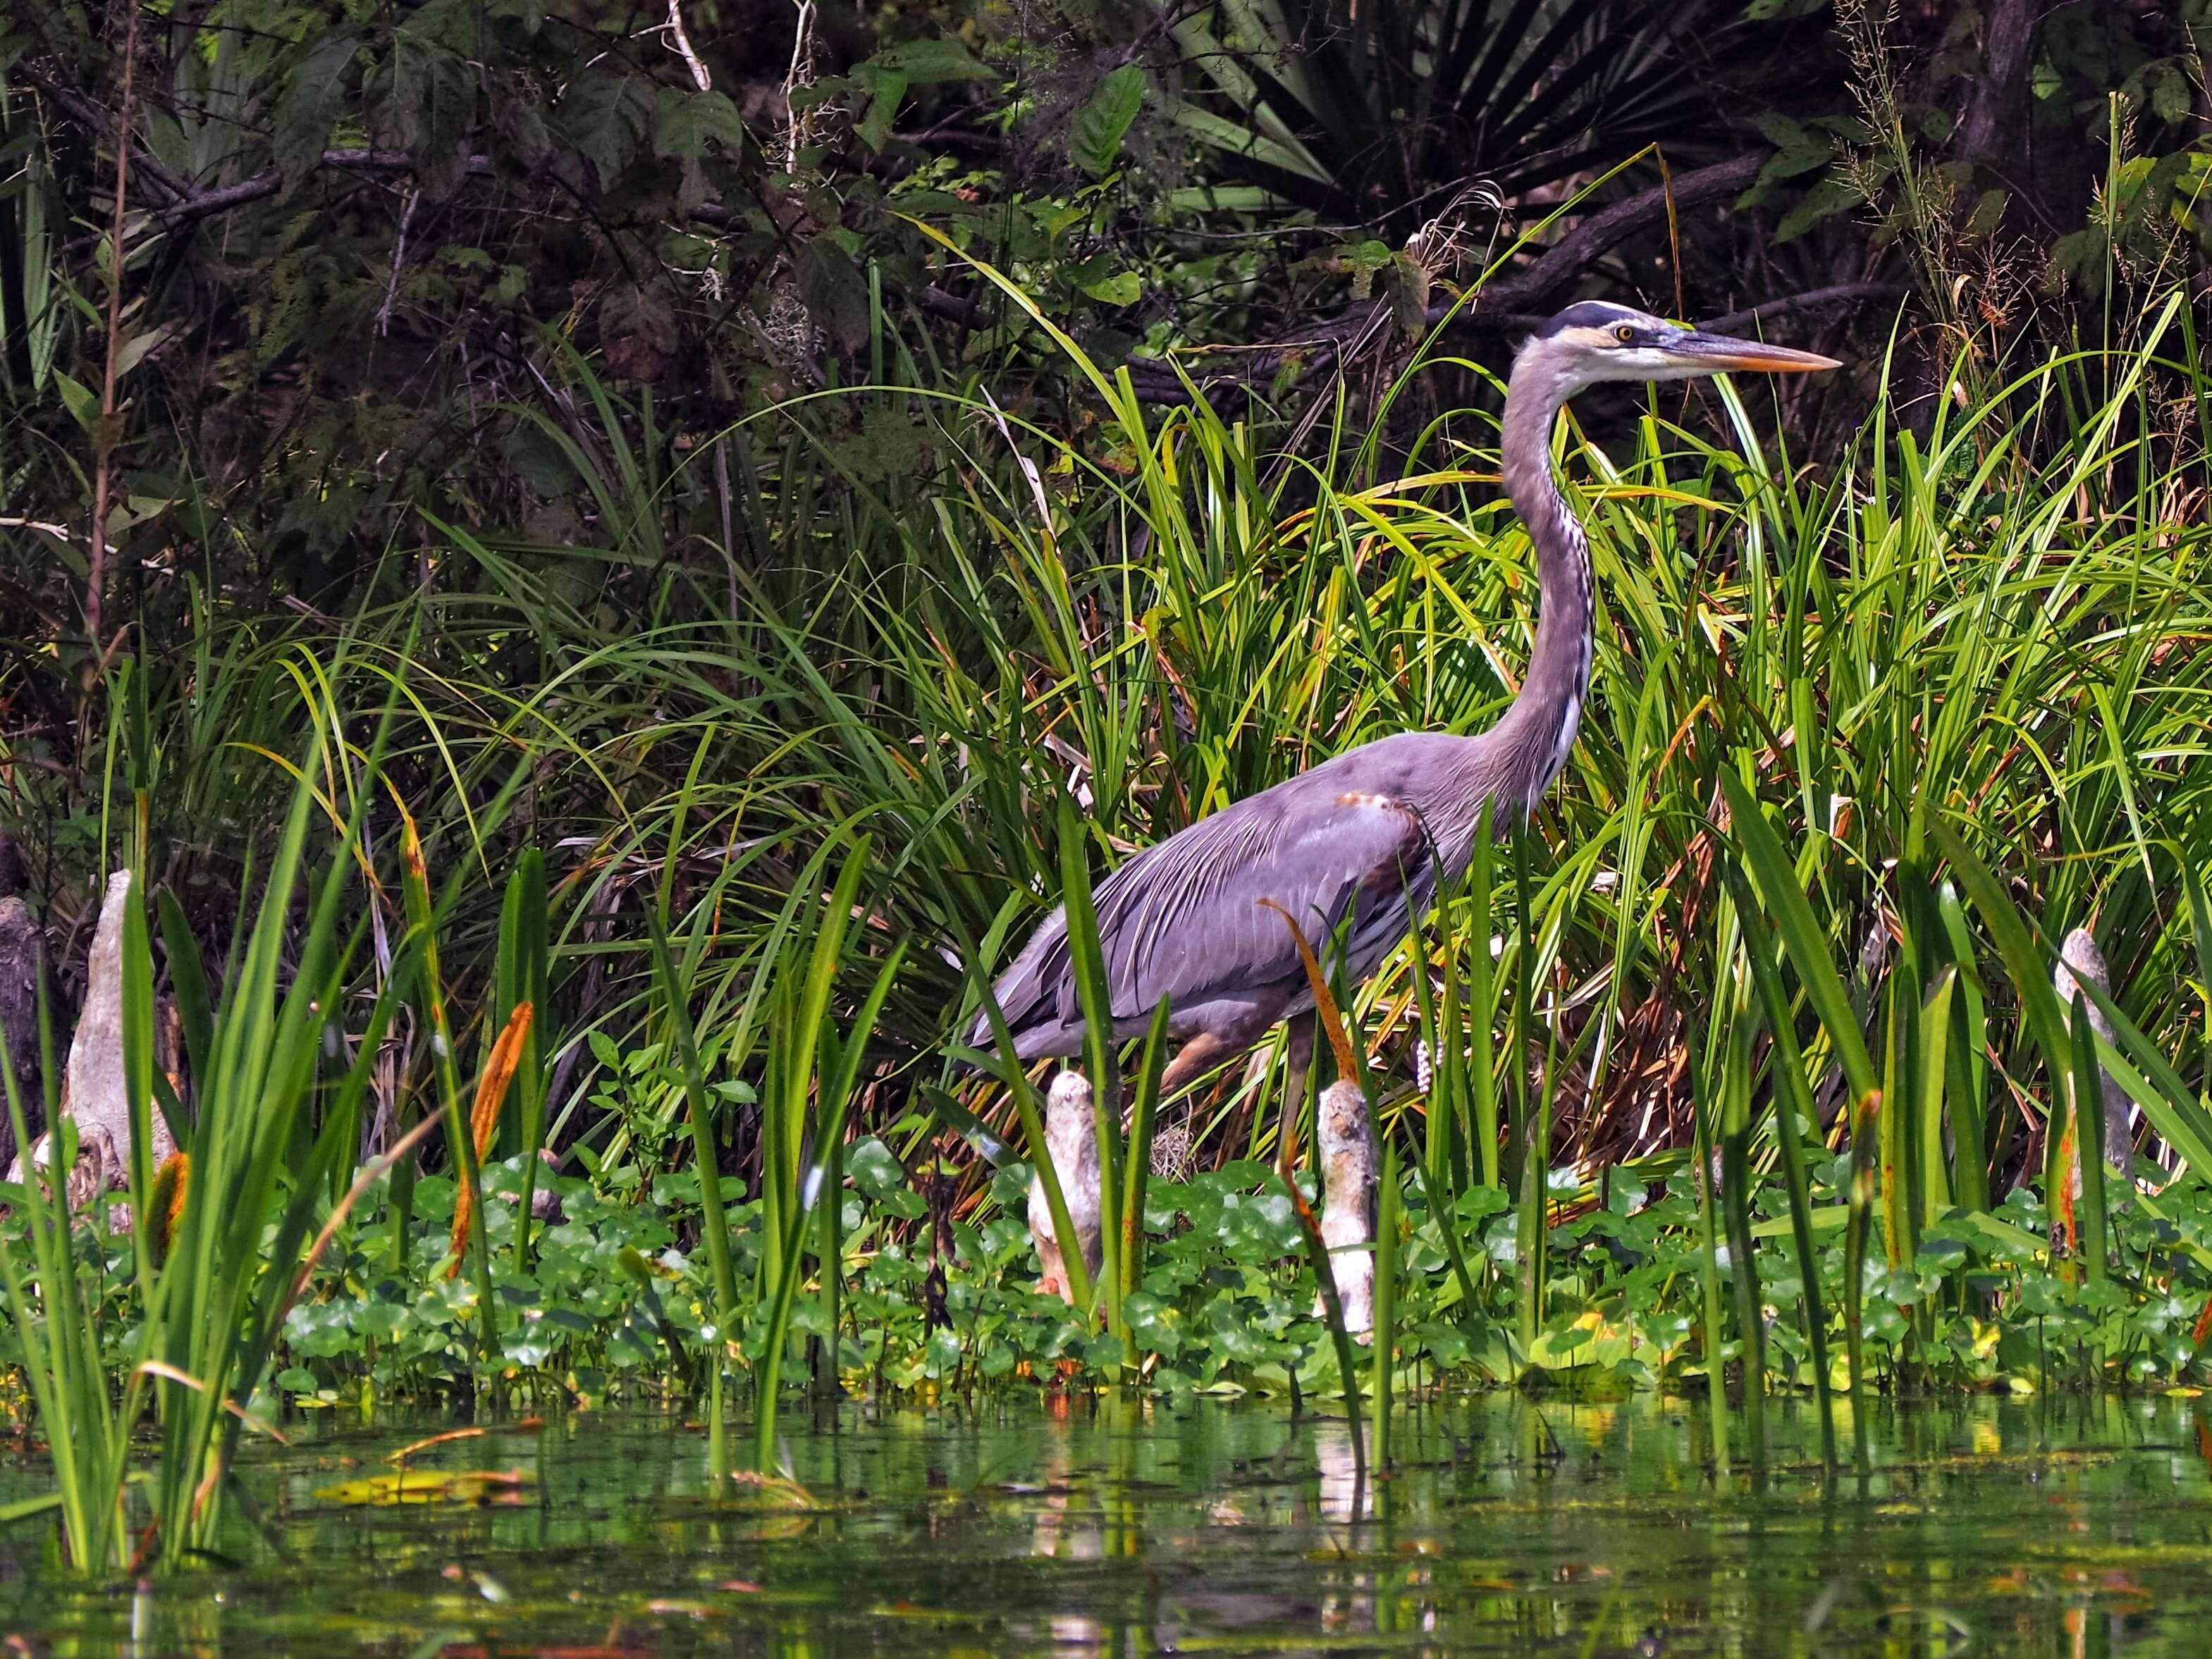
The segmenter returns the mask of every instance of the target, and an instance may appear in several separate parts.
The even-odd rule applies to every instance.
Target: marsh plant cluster
[[[2207,168],[2179,9],[2057,6],[1977,79],[1978,10],[1713,4],[1389,5],[1359,29],[1327,7],[1070,18],[1049,43],[1007,37],[999,15],[870,17],[846,40],[779,40],[772,86],[658,20],[437,3],[343,23],[111,9],[0,49],[15,176],[0,193],[1,590],[23,620],[5,678],[0,992],[12,1179],[0,1188],[0,1408],[53,1471],[51,1492],[0,1510],[89,1575],[191,1564],[245,1515],[240,1449],[300,1412],[672,1398],[708,1425],[714,1468],[771,1480],[787,1401],[1043,1390],[1340,1397],[1361,1466],[1389,1462],[1392,1401],[1460,1386],[1705,1392],[1720,1464],[1765,1457],[1769,1395],[1803,1395],[1829,1471],[1865,1462],[1876,1394],[2203,1387],[2212,1176],[2212,372],[2203,340]],[[1488,727],[1518,690],[1536,617],[1528,540],[1498,489],[1500,366],[1527,313],[1594,288],[1688,310],[1798,333],[1850,365],[1816,394],[1715,382],[1595,398],[1563,420],[1554,456],[1595,567],[1593,690],[1554,788],[1328,1018],[1377,1140],[1370,1318],[1346,1322],[1314,1218],[1316,1123],[1277,1047],[1164,1098],[1163,1029],[1077,1060],[1097,1100],[1099,1256],[1042,1295],[1030,1218],[1048,1079],[967,1034],[1018,942],[1062,903],[1086,1002],[1100,993],[1091,888],[1137,849],[1375,737]],[[83,1166],[62,1085],[94,920],[118,870],[111,1142],[92,1188],[39,1174]],[[1692,46],[1749,40],[1759,63],[1820,62],[1795,111],[1758,110]],[[2062,940],[2083,930],[2109,980],[2055,989]]]

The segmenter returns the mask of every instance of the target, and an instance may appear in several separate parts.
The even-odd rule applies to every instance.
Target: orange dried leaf
[[[423,1438],[387,1454],[386,1462],[403,1462],[416,1453],[434,1446],[463,1439],[480,1437],[488,1432],[483,1427],[477,1426],[448,1431]]]
[[[526,1000],[516,1005],[493,1048],[479,1081],[471,1115],[472,1150],[479,1167],[491,1144],[499,1114],[520,1060],[534,1012],[532,1004]],[[468,1243],[473,1218],[470,1187],[465,1181],[458,1191],[450,1244],[451,1258],[447,1276],[457,1274]]]

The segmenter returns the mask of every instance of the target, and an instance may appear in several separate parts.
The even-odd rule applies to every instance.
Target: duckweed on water
[[[926,1203],[884,1143],[870,1138],[850,1148],[837,1368],[848,1390],[872,1396],[1135,1382],[1173,1400],[1207,1392],[1334,1393],[1339,1386],[1295,1218],[1270,1169],[1250,1161],[1149,1188],[1143,1285],[1127,1303],[1128,1341],[1082,1327],[1059,1298],[1036,1293],[1036,1260],[1024,1219],[1028,1166],[1010,1162],[945,1229],[939,1257]],[[2204,1301],[2212,1206],[2193,1183],[2132,1200],[2113,1185],[2115,1273],[2095,1282],[2048,1267],[2041,1203],[2019,1188],[1989,1216],[1958,1216],[1928,1227],[1911,1261],[1890,1267],[1878,1248],[1865,1267],[1862,1315],[1869,1372],[1881,1389],[2185,1386],[2198,1376],[2193,1326]],[[1470,1188],[1455,1212],[1479,1299],[1468,1308],[1418,1182],[1409,1185],[1401,1239],[1400,1385],[1514,1382],[1527,1374],[1588,1394],[1702,1385],[1706,1371],[1697,1279],[1697,1212],[1680,1165],[1661,1179],[1619,1170],[1589,1194],[1557,1171],[1547,1314],[1534,1349],[1522,1355],[1515,1339],[1515,1218],[1498,1189]],[[586,1178],[552,1176],[564,1218],[534,1230],[532,1272],[512,1269],[514,1164],[486,1168],[506,1385],[533,1401],[644,1399],[702,1390],[713,1346],[695,1177],[683,1170],[601,1189]],[[473,1285],[445,1271],[453,1184],[435,1176],[417,1182],[406,1276],[388,1275],[387,1222],[364,1224],[318,1273],[315,1292],[291,1310],[272,1386],[300,1407],[467,1396],[476,1379]],[[1840,1194],[1848,1160],[1832,1158],[1814,1170],[1819,1267],[1826,1310],[1841,1310],[1845,1255]],[[1759,1186],[1750,1206],[1767,1295],[1800,1282],[1782,1184]],[[1811,1389],[1811,1348],[1801,1302],[1769,1303],[1764,1356],[1772,1386]],[[818,1283],[795,1303],[784,1380],[806,1382],[828,1335]],[[740,1278],[759,1273],[759,1218],[738,1180],[723,1180]],[[127,1243],[107,1239],[108,1284],[119,1315]],[[759,1362],[764,1314],[742,1333],[736,1369]],[[1837,1386],[1846,1386],[1840,1328],[1831,1320]],[[1721,1355],[1740,1388],[1741,1352],[1732,1340]]]

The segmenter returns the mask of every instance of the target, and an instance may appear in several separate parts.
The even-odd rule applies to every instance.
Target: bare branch
[[[1669,211],[1698,207],[1742,191],[1755,179],[1765,159],[1755,153],[1685,173],[1594,214],[1522,270],[1488,281],[1455,313],[1448,302],[1431,307],[1427,319],[1432,327],[1450,314],[1453,325],[1504,331],[1534,325],[1547,302],[1601,254],[1664,218]],[[1206,390],[1250,383],[1273,374],[1294,355],[1310,354],[1301,381],[1336,368],[1389,320],[1390,302],[1385,298],[1304,329],[1296,341],[1279,341],[1243,357],[1239,375],[1204,380]],[[1127,366],[1140,396],[1152,402],[1182,403],[1188,395],[1173,367],[1156,360],[1132,359]]]
[[[151,216],[153,222],[167,229],[277,195],[282,187],[283,176],[273,168],[233,185],[188,195]],[[415,161],[404,152],[362,149],[336,149],[324,151],[318,163],[321,167],[360,173],[407,173],[415,171]],[[464,170],[470,176],[489,175],[495,168],[488,156],[471,155]]]
[[[708,70],[698,56],[687,33],[680,9],[681,0],[670,0],[667,28],[674,48],[685,64],[698,90],[703,93],[712,89],[711,77]]]
[[[97,141],[112,145],[115,141],[115,128],[106,111],[73,85],[50,74],[33,60],[19,59],[13,69],[79,126],[91,133]],[[132,156],[132,167],[162,196],[174,201],[190,194],[187,187],[142,148]]]
[[[1867,282],[1838,284],[1778,298],[1723,315],[1700,324],[1703,328],[1723,333],[1736,331],[1753,323],[1800,312],[1902,297],[1910,291],[1904,284]]]
[[[1477,306],[1481,311],[1531,311],[1570,282],[1595,258],[1648,226],[1665,220],[1670,198],[1676,210],[1698,206],[1750,187],[1765,164],[1765,156],[1754,153],[1676,175],[1669,186],[1657,185],[1589,216],[1522,270],[1485,284]]]

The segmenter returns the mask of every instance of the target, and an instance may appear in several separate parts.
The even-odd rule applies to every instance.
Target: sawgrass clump
[[[635,1383],[751,1399],[752,1462],[770,1468],[780,1386],[971,1386],[1027,1370],[1165,1388],[1380,1386],[1451,1374],[1604,1387],[1734,1384],[1752,1416],[1769,1381],[1835,1401],[1875,1387],[2179,1379],[2196,1364],[2193,1318],[2212,1280],[2203,1224],[2208,853],[2205,446],[2183,410],[2208,380],[2179,295],[2112,345],[2002,373],[1962,356],[1953,397],[1905,411],[1880,401],[1849,449],[1800,461],[1733,387],[1658,392],[1600,445],[1570,422],[1563,459],[1592,532],[1600,597],[1595,694],[1565,774],[1528,833],[1502,843],[1345,1011],[1392,1167],[1389,1329],[1363,1358],[1321,1319],[1282,1170],[1279,1055],[1158,1102],[1158,1043],[1085,1057],[1096,1085],[1126,1065],[1133,1116],[1100,1113],[1113,1248],[1074,1316],[1029,1293],[1018,1200],[1036,1145],[1024,1078],[945,1053],[1027,927],[1128,850],[1355,744],[1410,726],[1479,729],[1510,698],[1534,618],[1528,546],[1497,493],[1487,405],[1441,410],[1399,449],[1346,417],[1286,458],[1279,429],[1193,404],[1164,414],[1096,372],[1103,416],[1078,444],[960,386],[836,393],[928,439],[914,465],[855,470],[802,400],[720,434],[748,483],[732,513],[648,416],[594,386],[592,454],[667,452],[586,478],[606,544],[558,550],[445,526],[419,595],[337,619],[200,611],[189,662],[119,671],[90,799],[56,797],[55,821],[147,874],[133,1006],[150,1020],[159,957],[189,1039],[174,1102],[212,1205],[167,1267],[16,1191],[15,1342],[41,1419],[94,1421],[64,1511],[76,1560],[127,1565],[150,1514],[164,1551],[197,1547],[218,1513],[196,1497],[257,1411],[376,1391],[597,1393]],[[2108,1042],[2049,990],[2056,939],[2091,925],[2115,969]],[[2140,1109],[2154,1194],[2107,1186],[2091,1100],[2109,1073]],[[125,1513],[128,1433],[155,1397],[167,1449],[149,1510]],[[343,1200],[380,1148],[434,1121],[436,1149]],[[210,919],[240,890],[267,894],[234,961]],[[1188,1181],[1146,1183],[1154,1130],[1188,1146]],[[568,1221],[526,1223],[544,1145]],[[544,578],[550,560],[606,573],[594,604]],[[298,1300],[285,1267],[320,1229],[332,1237]],[[170,1109],[140,1050],[147,1111]]]

